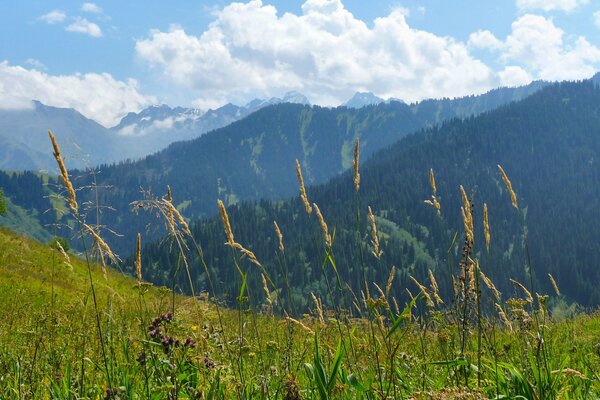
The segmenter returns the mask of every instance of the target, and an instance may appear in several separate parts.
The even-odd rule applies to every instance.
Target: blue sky
[[[410,102],[433,97],[451,97],[483,92],[498,86],[524,84],[534,79],[558,80],[587,78],[600,69],[600,0],[500,0],[496,1],[446,0],[361,0],[247,1],[236,3],[229,1],[97,1],[93,2],[24,0],[0,3],[0,109],[30,107],[32,98],[59,107],[72,107],[107,126],[114,125],[127,111],[136,111],[152,103],[193,106],[205,109],[231,102],[242,104],[255,97],[279,96],[290,90],[300,91],[316,104],[333,105],[341,103],[357,91],[371,91],[382,97],[397,97]]]

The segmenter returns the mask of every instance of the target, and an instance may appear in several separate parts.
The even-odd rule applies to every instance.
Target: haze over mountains
[[[244,106],[229,104],[216,109],[204,112],[198,109],[178,107],[172,108],[166,105],[151,106],[137,113],[129,113],[115,127],[107,128],[71,109],[51,107],[34,100],[32,109],[16,110],[0,110],[0,163],[0,169],[9,170],[40,170],[53,171],[56,167],[55,162],[49,152],[50,148],[47,139],[47,130],[51,129],[56,133],[70,167],[82,169],[129,159],[136,160],[164,148],[172,142],[193,139],[207,132],[227,125],[269,105],[281,103],[292,103],[309,104],[308,99],[297,92],[290,92],[281,98],[271,98],[267,100],[256,99]]]

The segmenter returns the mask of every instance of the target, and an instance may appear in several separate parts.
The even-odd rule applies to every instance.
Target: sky
[[[256,0],[234,2],[222,0],[137,0],[76,1],[23,0],[0,2],[0,109],[20,109],[32,107],[32,99],[57,107],[70,107],[108,127],[116,125],[127,112],[138,111],[152,103],[209,109],[231,102],[242,105],[255,98],[281,97],[288,91],[302,92],[314,105],[335,106],[345,101],[358,91],[369,91],[383,98],[395,97],[410,103],[428,98],[453,97],[482,93],[497,87],[523,85],[535,80],[572,80],[589,78],[600,69],[600,0],[306,0],[302,1]]]

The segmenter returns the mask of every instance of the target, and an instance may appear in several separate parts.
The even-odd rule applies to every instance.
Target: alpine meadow
[[[594,2],[557,0],[550,2],[512,0],[501,6],[466,0],[456,3],[333,0],[216,2],[185,0],[175,4],[104,1],[80,3],[59,0],[52,6],[28,0],[11,7],[0,5],[5,37],[19,34],[23,43],[0,48],[0,399],[153,399],[238,399],[575,400],[600,398],[600,76],[600,8]]]

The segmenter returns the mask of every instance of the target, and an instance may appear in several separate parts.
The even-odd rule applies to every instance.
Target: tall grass
[[[277,265],[263,265],[250,250],[235,240],[235,221],[230,221],[224,203],[218,201],[226,245],[231,249],[231,267],[237,271],[239,287],[235,311],[222,306],[200,243],[196,242],[185,220],[174,205],[170,187],[164,198],[147,198],[135,203],[136,208],[158,210],[180,262],[172,273],[173,283],[182,275],[189,280],[190,298],[175,294],[175,288],[156,288],[143,281],[141,235],[136,245],[135,279],[126,278],[109,268],[105,275],[84,250],[83,259],[67,254],[62,247],[47,248],[0,230],[0,398],[15,399],[233,399],[484,399],[579,399],[600,397],[599,316],[581,314],[563,321],[554,318],[549,307],[550,296],[535,292],[532,261],[524,260],[531,278],[527,285],[514,280],[514,297],[505,299],[483,271],[491,253],[493,211],[483,205],[484,238],[475,237],[475,205],[464,187],[456,188],[462,199],[462,233],[443,239],[446,259],[413,277],[405,300],[392,296],[396,273],[401,267],[380,265],[385,244],[377,229],[377,211],[360,203],[359,141],[355,142],[353,183],[356,197],[356,250],[364,284],[356,288],[343,281],[335,257],[335,227],[330,226],[317,204],[310,204],[298,161],[296,165],[302,202],[315,229],[314,251],[323,255],[321,266],[327,289],[323,299],[310,293],[314,307],[300,318],[291,298],[284,241],[285,235],[275,221]],[[69,206],[78,223],[85,251],[87,238],[113,263],[118,261],[95,228],[87,224],[79,214],[77,198],[55,140],[51,135]],[[434,172],[428,171],[432,196],[426,202],[438,216],[442,227],[447,226],[438,195]],[[369,282],[366,271],[374,266],[391,270],[387,282]],[[520,213],[517,196],[504,169],[498,168],[516,211]],[[189,272],[198,267],[206,276],[207,288],[195,288]],[[449,292],[439,290],[439,274],[447,269]],[[450,253],[461,242],[459,261],[455,265]],[[552,296],[562,300],[558,282],[548,276],[556,292]],[[199,253],[200,265],[189,264],[190,252]],[[282,288],[274,283],[275,270],[282,278]],[[51,272],[50,289],[43,275]]]

